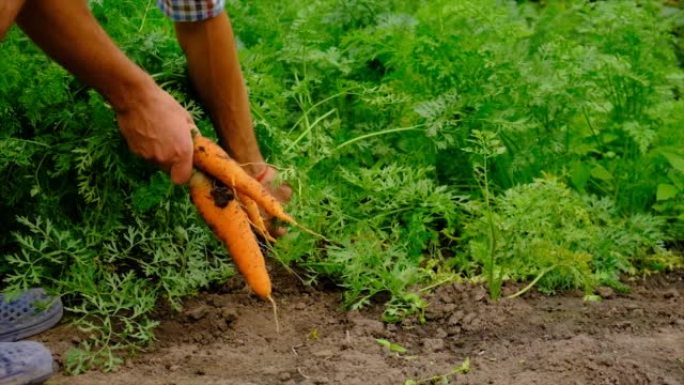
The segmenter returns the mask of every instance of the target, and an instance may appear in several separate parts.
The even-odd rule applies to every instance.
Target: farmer
[[[190,114],[146,73],[123,54],[100,26],[88,8],[86,0],[0,0],[0,41],[15,22],[38,45],[49,55],[77,77],[97,90],[113,108],[119,128],[131,151],[167,171],[174,183],[183,184],[191,178],[193,149],[190,131],[195,126]],[[277,171],[265,163],[257,142],[251,120],[248,97],[240,69],[230,20],[224,10],[224,0],[157,0],[158,7],[174,21],[177,38],[186,55],[191,79],[222,141],[230,154],[280,201],[288,201],[292,190],[286,185],[273,185]],[[50,298],[41,289],[32,289],[8,300],[0,294],[0,342],[0,355],[0,385],[42,382],[52,374],[52,356],[42,344],[29,341],[13,342],[39,333],[55,325],[62,315],[62,305],[58,298]],[[283,232],[277,228],[275,236]]]

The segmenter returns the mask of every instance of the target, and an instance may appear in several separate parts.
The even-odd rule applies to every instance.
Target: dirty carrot
[[[215,234],[226,246],[237,268],[249,286],[259,297],[269,300],[273,306],[276,325],[276,329],[279,330],[276,305],[271,295],[272,291],[271,281],[266,268],[265,261],[251,227],[247,216],[229,189],[217,187],[210,178],[200,172],[195,171],[189,183],[191,199],[202,217]]]
[[[280,202],[268,192],[264,186],[255,179],[250,176],[216,143],[198,133],[193,136],[194,148],[193,163],[199,169],[250,197],[269,214],[283,221],[294,224],[294,219],[285,212]]]
[[[194,172],[190,182],[190,190],[191,198],[202,217],[219,239],[225,243],[236,266],[254,292],[259,296],[265,299],[271,296],[271,283],[265,265],[265,261],[258,244],[251,229],[248,218],[235,199],[226,198],[227,202],[220,202],[214,197],[216,193],[212,181],[206,176],[199,172]]]

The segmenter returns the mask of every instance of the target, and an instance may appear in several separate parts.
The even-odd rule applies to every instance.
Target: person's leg
[[[231,155],[252,175],[258,175],[266,167],[252,125],[249,102],[238,59],[231,24],[225,12],[218,15],[206,20],[191,22],[179,22],[175,23],[178,40],[186,55],[191,78],[203,104],[207,109],[222,141]]]
[[[228,16],[224,11],[206,20],[188,22],[176,22],[175,27],[178,40],[186,55],[191,78],[203,104],[207,109],[223,143],[232,157],[243,166],[248,173],[262,182],[279,201],[288,202],[293,191],[286,184],[276,185],[271,184],[278,173],[264,161],[253,127],[247,90],[243,79],[231,24]],[[282,230],[276,231],[276,235],[282,234]]]

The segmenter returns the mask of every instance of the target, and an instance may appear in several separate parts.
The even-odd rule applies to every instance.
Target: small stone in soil
[[[485,300],[489,297],[485,288],[480,286],[481,287],[477,287],[474,291],[473,297],[475,301],[483,301]]]
[[[438,320],[443,317],[444,313],[439,309],[431,309],[429,307],[425,313],[425,317],[427,321],[432,321]]]
[[[238,314],[236,310],[233,308],[226,308],[222,309],[221,314],[221,315],[224,320],[225,320],[226,324],[230,324],[234,322],[238,318]]]
[[[443,340],[438,338],[424,338],[421,343],[424,349],[428,352],[437,352],[443,350],[445,345]]]
[[[459,326],[455,325],[457,326],[453,326],[449,327],[447,332],[448,334],[448,336],[460,335],[462,333],[463,329]]]
[[[282,382],[285,382],[291,379],[292,377],[291,373],[287,372],[281,372],[279,376],[279,380]]]
[[[414,325],[414,321],[408,318],[405,318],[401,320],[400,325],[404,328],[410,328]]]
[[[605,299],[610,299],[614,297],[615,293],[613,289],[609,287],[604,286],[597,288],[597,294],[601,297]]]
[[[361,334],[368,334],[374,336],[383,336],[385,333],[384,324],[379,321],[369,319],[357,318],[353,318],[352,321],[354,325],[354,330]]]
[[[217,308],[223,308],[227,307],[234,306],[234,304],[230,296],[225,295],[221,296],[220,295],[216,295],[207,301],[207,303]]]
[[[205,317],[209,310],[207,306],[205,305],[201,305],[187,311],[186,314],[189,319],[195,321],[197,321]]]
[[[459,310],[455,313],[450,317],[449,316],[448,323],[450,325],[455,325],[459,324],[463,317],[464,317],[465,313],[463,310]]]
[[[663,293],[663,297],[666,299],[676,298],[679,297],[679,293],[675,288],[668,290]]]
[[[463,324],[466,325],[470,324],[477,318],[477,314],[474,312],[470,312],[472,313],[468,313],[463,319]]]

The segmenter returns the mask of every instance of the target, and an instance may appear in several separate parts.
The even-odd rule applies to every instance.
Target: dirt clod
[[[380,337],[385,335],[385,330],[384,323],[376,320],[357,317],[355,317],[351,320],[354,325],[353,330],[357,335],[367,335],[375,337]]]
[[[435,338],[443,339],[447,337],[448,335],[448,333],[442,328],[440,327],[435,330],[434,335]]]
[[[238,319],[238,312],[233,308],[224,308],[222,309],[221,310],[221,317],[225,322],[226,324],[230,324],[234,322],[234,321]]]
[[[206,315],[209,311],[209,307],[205,305],[201,305],[191,309],[189,309],[186,313],[187,318],[192,321],[196,321],[200,320],[206,316]]]
[[[282,382],[286,382],[290,380],[292,377],[291,373],[287,371],[283,372],[281,372],[279,376],[279,380]]]
[[[444,349],[445,345],[444,340],[436,338],[424,338],[421,343],[425,352],[438,352]]]
[[[462,320],[466,313],[462,310],[458,310],[448,318],[448,325],[456,325],[460,324]]]
[[[597,290],[597,294],[603,298],[606,299],[610,299],[614,297],[615,296],[615,292],[612,288],[603,286],[604,287],[599,287]]]
[[[663,293],[663,297],[666,299],[670,299],[679,297],[679,292],[675,289],[671,289],[669,290],[668,290]]]

